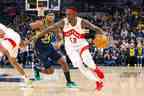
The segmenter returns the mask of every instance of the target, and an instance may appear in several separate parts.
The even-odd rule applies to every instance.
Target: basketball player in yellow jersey
[[[97,34],[104,34],[104,31],[100,28],[94,25],[88,21],[77,16],[77,9],[73,7],[70,7],[66,9],[66,18],[65,18],[54,24],[45,29],[44,32],[39,35],[39,37],[43,36],[43,35],[48,33],[49,32],[56,32],[60,29],[63,30],[64,40],[65,49],[67,54],[72,62],[74,66],[78,67],[81,72],[88,78],[96,81],[96,89],[100,91],[103,86],[104,72],[95,64],[91,55],[89,51],[89,45],[86,39],[85,38],[85,32],[82,30],[88,28],[92,30],[96,31]],[[34,28],[38,26],[37,24],[31,24],[31,27]],[[84,64],[88,66],[88,68],[85,67]],[[98,78],[95,77],[97,76]]]

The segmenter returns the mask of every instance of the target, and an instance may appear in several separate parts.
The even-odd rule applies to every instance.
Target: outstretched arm
[[[33,36],[32,39],[32,41],[36,42],[38,39],[39,38],[45,35],[46,34],[48,34],[50,32],[57,32],[55,33],[59,32],[60,29],[63,29],[64,23],[63,19],[61,20],[46,28],[40,32],[37,36]],[[37,22],[35,23],[31,23],[30,25],[32,29],[36,29],[38,27],[42,24],[41,22]]]
[[[82,28],[87,28],[92,30],[96,32],[96,34],[105,34],[104,31],[105,30],[103,30],[99,27],[93,24],[87,20],[83,19],[82,22]]]
[[[46,28],[41,32],[39,33],[41,34],[37,34],[39,35],[33,38],[36,39],[37,39],[45,35],[46,34],[48,34],[50,32],[57,32],[55,33],[59,32],[59,29],[63,29],[64,23],[64,21],[63,20],[59,20],[61,21],[57,22],[54,24]],[[30,25],[32,28],[33,29],[42,24],[39,22],[36,24],[32,24]]]
[[[64,22],[65,21],[61,20],[52,25],[43,30],[43,32],[44,34],[48,32],[61,32],[58,30],[63,29],[64,23]]]

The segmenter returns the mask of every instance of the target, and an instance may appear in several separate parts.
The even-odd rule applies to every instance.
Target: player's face
[[[55,21],[54,20],[54,16],[47,16],[46,19],[51,22]]]
[[[75,19],[77,15],[77,12],[74,11],[70,9],[68,9],[67,11],[66,9],[66,14],[68,19],[71,20]]]
[[[67,15],[68,19],[73,19],[77,16],[74,14],[68,13]]]

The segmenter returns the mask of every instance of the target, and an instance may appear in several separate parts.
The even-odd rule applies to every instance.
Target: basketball
[[[96,46],[98,48],[107,48],[109,43],[108,37],[104,35],[96,35],[93,41],[93,42]]]

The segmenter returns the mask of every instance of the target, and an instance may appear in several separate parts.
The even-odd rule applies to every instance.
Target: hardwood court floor
[[[0,96],[144,96],[144,73],[142,68],[137,68],[119,67],[103,67],[103,68],[105,71],[105,77],[106,75],[105,82],[105,86],[102,91],[96,91],[95,88],[95,82],[87,80],[78,70],[71,70],[72,79],[78,83],[80,87],[81,88],[75,89],[71,89],[65,88],[65,82],[62,70],[57,69],[54,75],[54,76],[49,77],[45,77],[45,80],[37,81],[33,83],[34,87],[35,88],[23,88],[19,86],[21,84],[19,83],[12,83],[0,82]],[[17,74],[13,72],[17,72],[13,69],[5,69],[6,71],[7,72],[12,75],[17,75]],[[32,75],[31,73],[32,73],[30,69],[25,71]]]

